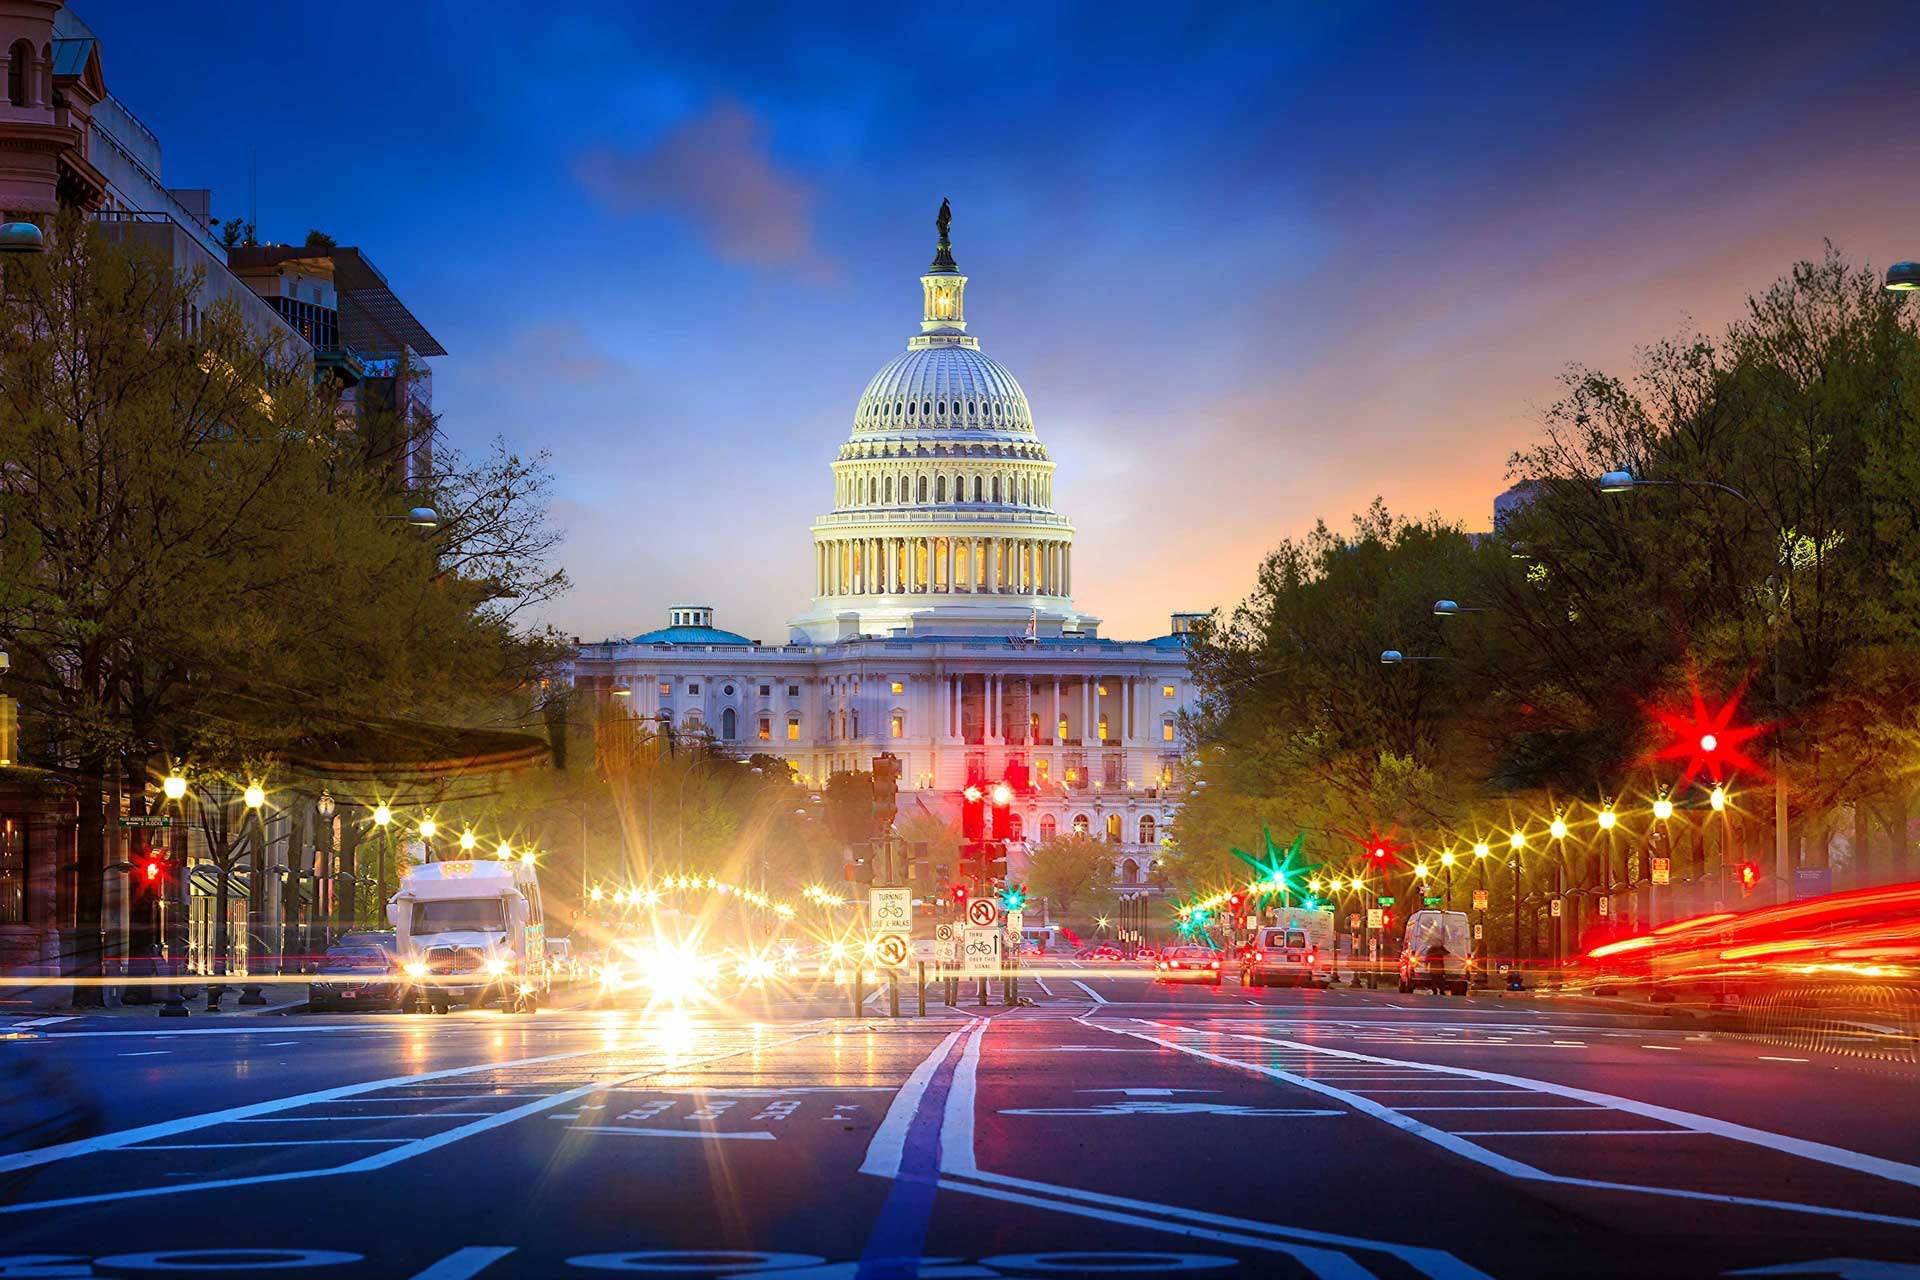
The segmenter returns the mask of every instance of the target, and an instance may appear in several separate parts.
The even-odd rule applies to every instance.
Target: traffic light
[[[162,890],[167,872],[167,860],[162,856],[150,850],[136,857],[131,872],[135,893],[154,893]]]
[[[996,840],[1006,840],[1011,838],[1011,807],[1014,797],[1014,790],[1005,780],[992,785],[990,795],[992,814],[992,838]]]
[[[986,841],[981,844],[981,880],[991,880],[1005,877],[1008,870],[1007,851],[1004,843],[997,841]]]
[[[999,895],[999,904],[1004,911],[1017,911],[1023,909],[1027,896],[1026,887],[1022,885],[1010,885],[1002,888]]]
[[[979,784],[970,782],[962,792],[962,837],[968,841],[977,841],[985,838],[985,816],[984,812],[985,792]]]
[[[897,813],[897,792],[901,769],[901,760],[891,753],[880,753],[873,758],[871,777],[871,809],[872,831],[877,838],[891,829]]]
[[[1388,856],[1388,849],[1382,843],[1374,843],[1369,852],[1369,856],[1377,863],[1383,863]]]
[[[966,884],[954,884],[950,891],[950,899],[956,907],[963,908],[969,899],[969,891]]]
[[[1759,878],[1759,869],[1756,863],[1749,861],[1743,861],[1737,865],[1736,872],[1737,880],[1744,894],[1750,894],[1757,886]]]

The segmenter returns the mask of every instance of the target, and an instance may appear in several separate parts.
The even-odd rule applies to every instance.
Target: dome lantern
[[[944,197],[936,221],[939,237],[936,254],[927,274],[921,276],[924,298],[923,319],[921,325],[923,334],[945,334],[958,338],[966,329],[964,314],[964,292],[967,278],[959,272],[951,253],[950,236],[951,211],[949,202]]]

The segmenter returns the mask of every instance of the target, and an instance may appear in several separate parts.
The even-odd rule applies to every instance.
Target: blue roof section
[[[632,637],[627,643],[634,645],[661,644],[694,645],[719,645],[752,646],[753,641],[736,633],[712,627],[684,626],[670,626]]]
[[[1188,634],[1170,633],[1143,642],[1156,648],[1173,649],[1186,647],[1190,638]]]

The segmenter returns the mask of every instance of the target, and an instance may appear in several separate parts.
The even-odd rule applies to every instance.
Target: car
[[[391,935],[344,935],[341,941],[328,949],[318,964],[314,978],[308,983],[308,1010],[316,1013],[350,1007],[392,1008],[400,1001],[400,985],[397,981],[396,951],[368,938],[377,939]]]
[[[1218,986],[1222,982],[1220,952],[1200,947],[1179,947],[1171,950],[1156,964],[1154,981],[1159,982],[1203,982]]]
[[[1333,973],[1334,941],[1331,912],[1296,912],[1282,924],[1260,928],[1241,954],[1241,980],[1244,987],[1283,985],[1298,986],[1331,985]]]

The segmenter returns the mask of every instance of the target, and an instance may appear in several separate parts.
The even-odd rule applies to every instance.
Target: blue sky
[[[107,85],[161,136],[171,186],[212,186],[221,216],[245,215],[253,157],[261,238],[298,241],[313,226],[366,250],[450,354],[436,363],[436,401],[455,440],[550,450],[573,590],[550,620],[591,640],[658,626],[669,603],[713,603],[720,624],[777,642],[812,588],[807,523],[832,502],[828,467],[867,379],[914,331],[934,209],[949,196],[973,333],[1022,381],[1058,470],[1055,505],[1077,522],[1075,596],[1118,637],[1159,634],[1170,611],[1235,603],[1273,542],[1371,501],[1486,524],[1491,500],[1570,361],[1622,368],[1635,348],[1688,321],[1713,328],[1825,236],[1862,261],[1920,255],[1911,16],[1892,6],[915,5],[259,4],[96,0],[75,5],[100,37]]]

